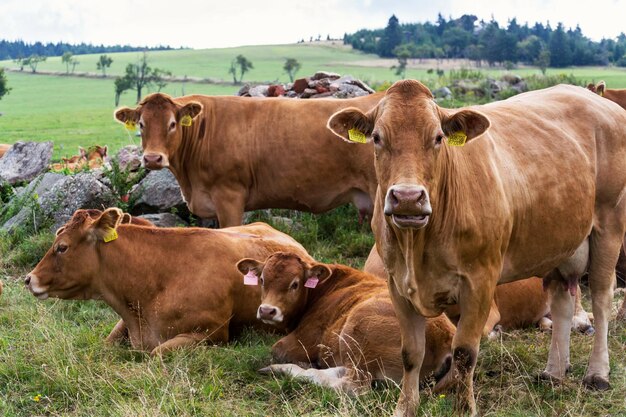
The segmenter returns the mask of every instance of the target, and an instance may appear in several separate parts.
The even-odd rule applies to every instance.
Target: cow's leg
[[[416,312],[412,304],[398,293],[392,278],[390,277],[388,284],[393,305],[399,323],[401,338],[401,352],[403,367],[403,376],[400,396],[394,413],[394,417],[412,417],[416,415],[416,410],[419,403],[419,380],[420,372],[424,357],[425,349],[425,327],[426,319]]]
[[[584,309],[581,301],[582,297],[580,289],[579,285],[576,292],[574,314],[572,321],[572,329],[577,331],[588,335],[592,335],[595,331],[592,325],[587,312]]]
[[[129,339],[128,329],[125,324],[123,320],[119,320],[117,324],[114,327],[105,340],[106,344],[112,344],[121,343]]]
[[[495,340],[499,335],[501,331],[501,327],[496,325],[500,322],[501,316],[499,310],[494,297],[492,300],[490,309],[486,324],[483,329],[483,336],[487,337],[490,340]]]
[[[219,226],[220,228],[238,226],[242,224],[244,210],[245,208],[245,191],[242,191],[234,189],[227,189],[214,193],[213,200],[216,210]]]
[[[476,405],[473,393],[473,377],[481,338],[485,324],[489,315],[491,303],[496,289],[489,283],[497,281],[497,274],[492,273],[481,276],[488,285],[471,288],[462,288],[459,300],[460,317],[452,344],[453,358],[452,369],[435,387],[435,392],[446,390],[455,386],[457,393],[455,405],[456,414],[461,415],[467,413],[473,416],[477,415]]]
[[[342,366],[324,369],[320,369],[310,368],[306,369],[294,364],[273,364],[259,370],[260,373],[268,373],[289,375],[296,379],[301,379],[306,380],[323,387],[331,388],[351,394],[359,393],[361,387],[353,383],[350,378],[346,377],[347,372],[347,368]]]
[[[207,340],[209,340],[213,343],[224,343],[228,341],[228,327],[224,328],[221,328],[213,332],[209,335],[206,333],[185,333],[179,334],[154,348],[151,353],[151,356],[161,356],[173,350],[187,347],[195,345]]]
[[[559,381],[565,377],[566,372],[569,368],[570,364],[569,357],[569,350],[571,325],[574,312],[574,301],[568,289],[564,288],[559,277],[555,279],[550,279],[549,289],[551,302],[550,306],[552,323],[552,330],[551,345],[546,368],[541,375],[542,378]],[[554,270],[550,274],[559,275],[558,271]]]
[[[591,237],[590,259],[589,270],[589,283],[592,299],[592,308],[595,330],[594,343],[587,370],[586,375],[583,381],[585,385],[591,388],[604,390],[609,388],[608,322],[610,317],[613,295],[613,276],[624,234],[624,224],[617,219],[611,214],[604,216],[602,212],[597,212],[598,222],[602,227],[592,229]]]

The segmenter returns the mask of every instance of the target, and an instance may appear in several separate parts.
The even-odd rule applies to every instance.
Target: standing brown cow
[[[24,281],[28,288],[39,300],[54,297],[65,299],[102,299],[120,315],[123,321],[117,325],[109,339],[122,336],[126,327],[132,347],[159,355],[173,349],[207,340],[213,343],[227,342],[235,331],[246,325],[260,326],[255,314],[261,296],[259,287],[245,286],[235,265],[241,256],[264,257],[278,250],[286,250],[306,254],[304,248],[293,239],[263,223],[259,223],[219,230],[196,228],[155,228],[121,223],[126,217],[119,209],[110,208],[94,219],[93,212],[79,210],[65,226],[59,230],[51,248]]]
[[[343,265],[318,263],[309,257],[305,258],[294,253],[276,252],[264,261],[243,258],[237,265],[242,274],[258,276],[262,287],[262,300],[256,316],[267,323],[290,330],[289,334],[276,342],[272,348],[273,358],[280,363],[268,367],[263,370],[284,373],[310,380],[314,383],[351,393],[362,392],[369,388],[372,381],[390,379],[399,383],[403,374],[400,347],[400,331],[385,282],[377,277]],[[451,344],[455,329],[453,324],[443,315],[427,320],[426,329],[426,354],[420,377],[422,381],[431,375],[437,380],[449,372]],[[314,368],[304,369],[297,364],[305,364]]]
[[[418,379],[424,352],[425,317],[437,316],[450,304],[459,304],[461,315],[453,342],[453,377],[438,387],[456,386],[457,392],[455,407],[458,412],[477,413],[472,382],[480,340],[497,284],[534,276],[547,277],[552,297],[551,308],[553,324],[552,343],[544,376],[561,380],[569,366],[569,334],[574,309],[573,292],[579,276],[588,268],[595,328],[594,345],[584,381],[586,386],[606,390],[609,385],[608,321],[611,309],[613,273],[626,227],[626,113],[619,106],[580,87],[564,85],[520,95],[488,105],[453,110],[438,107],[429,89],[416,80],[396,81],[376,107],[365,113],[358,109],[345,109],[330,117],[328,127],[347,142],[356,130],[375,144],[375,164],[379,186],[372,225],[389,276],[389,288],[401,328],[405,367],[402,389],[395,415],[412,417],[419,402]],[[550,236],[539,241],[535,236]]]
[[[254,98],[192,95],[173,99],[165,94],[157,93],[147,96],[136,109],[122,108],[115,112],[115,118],[130,127],[138,124],[141,131],[144,165],[150,169],[169,168],[175,176],[191,212],[203,218],[217,218],[221,227],[240,225],[244,211],[269,208],[284,208],[320,213],[350,202],[354,202],[362,216],[371,213],[377,184],[373,163],[372,145],[356,148],[336,141],[333,136],[325,127],[325,122],[332,113],[347,107],[369,109],[383,96],[376,94],[346,100],[330,99],[298,100],[282,98]]]

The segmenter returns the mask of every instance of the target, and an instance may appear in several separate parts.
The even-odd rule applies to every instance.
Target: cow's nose
[[[264,319],[271,319],[276,315],[277,311],[278,310],[274,307],[260,306],[259,309],[259,316]]]
[[[145,164],[161,164],[163,160],[163,156],[160,154],[146,154],[143,156]]]
[[[30,284],[31,280],[31,275],[29,274],[25,277],[24,282],[24,283],[27,287]]]
[[[384,213],[387,215],[398,214],[414,215],[419,214],[430,214],[431,210],[426,189],[422,186],[406,184],[398,184],[389,188],[385,201]]]

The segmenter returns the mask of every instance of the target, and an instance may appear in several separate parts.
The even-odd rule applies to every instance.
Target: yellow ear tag
[[[462,146],[466,143],[467,137],[465,133],[461,131],[459,131],[452,134],[447,137],[447,143],[451,146]]]
[[[182,117],[180,121],[180,124],[185,127],[188,127],[192,125],[192,119],[190,115],[186,115]]]
[[[106,243],[110,242],[118,238],[118,235],[116,229],[110,228],[109,228],[106,234],[103,238],[103,241]]]
[[[604,92],[602,89],[599,94],[602,98],[604,96]]]
[[[131,120],[127,120],[125,123],[125,128],[130,131],[132,131],[136,130],[136,125],[135,121]]]
[[[367,140],[366,137],[363,133],[358,130],[353,128],[348,130],[349,138],[350,141],[358,143],[366,143]]]

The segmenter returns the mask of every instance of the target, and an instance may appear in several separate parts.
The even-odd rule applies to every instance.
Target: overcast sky
[[[51,42],[63,41],[73,43],[83,42],[96,44],[163,45],[205,48],[266,44],[291,43],[317,35],[339,37],[362,28],[383,28],[392,14],[396,14],[401,22],[434,22],[439,12],[446,17],[458,18],[463,14],[472,14],[489,21],[492,17],[505,26],[511,17],[517,17],[519,23],[551,22],[553,29],[560,20],[567,27],[574,27],[579,24],[584,34],[596,41],[602,38],[614,38],[621,32],[626,32],[626,0],[597,0],[590,2],[575,0],[302,0],[182,0],[0,0],[0,39]]]

